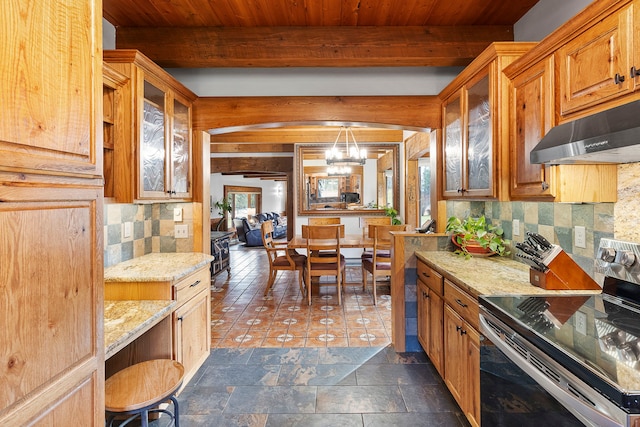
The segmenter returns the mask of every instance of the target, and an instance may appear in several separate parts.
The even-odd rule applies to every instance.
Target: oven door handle
[[[519,353],[507,345],[502,340],[491,327],[487,323],[483,314],[479,316],[481,332],[513,362],[530,376],[551,395],[555,398],[566,408],[588,426],[599,427],[626,427],[621,422],[613,419],[576,398],[572,395],[558,386],[541,372],[534,367]]]

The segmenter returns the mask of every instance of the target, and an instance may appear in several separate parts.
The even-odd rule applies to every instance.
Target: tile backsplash
[[[104,211],[104,266],[106,267],[153,252],[188,252],[193,250],[194,243],[193,236],[194,226],[193,215],[194,209],[192,203],[158,203],[154,204],[106,204]],[[188,238],[176,239],[174,235],[175,224],[182,224],[187,225],[189,229]],[[182,222],[175,222],[173,218],[174,208],[182,207]],[[130,235],[125,236],[125,231],[130,225]]]
[[[584,270],[593,276],[593,264],[601,238],[612,238],[640,243],[640,198],[638,190],[640,186],[640,163],[618,165],[618,201],[614,203],[566,203],[534,202],[450,201],[446,203],[447,217],[454,216],[460,217],[485,215],[494,225],[499,225],[505,230],[505,237],[515,242],[523,241],[527,231],[538,232],[553,243],[561,246]],[[574,240],[574,226],[584,226],[586,231],[586,248],[575,247]],[[517,237],[513,235],[513,222],[516,218],[520,223],[520,233]]]

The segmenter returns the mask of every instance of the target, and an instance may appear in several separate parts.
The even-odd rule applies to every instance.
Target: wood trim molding
[[[200,97],[193,103],[193,129],[206,131],[221,130],[232,131],[239,127],[254,126],[269,124],[294,125],[298,124],[349,123],[369,124],[379,127],[395,127],[408,130],[423,131],[440,126],[441,118],[440,99],[436,96],[390,96],[316,97],[277,96],[273,97]]]

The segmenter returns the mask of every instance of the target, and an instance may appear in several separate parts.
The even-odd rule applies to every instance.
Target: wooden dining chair
[[[371,225],[392,225],[392,218],[388,216],[384,216],[380,217],[360,217],[360,224],[362,231],[362,236],[366,238],[367,237],[374,237],[370,233],[372,230]]]
[[[336,281],[335,285],[337,289],[339,306],[342,301],[342,288],[346,280],[346,261],[344,256],[340,252],[340,227],[335,225],[320,225],[318,226],[306,226],[307,230],[307,254],[306,277],[308,304],[311,305],[311,285],[313,277],[330,276],[336,277]],[[318,286],[325,284],[318,282]]]
[[[266,221],[261,224],[261,229],[263,244],[266,251],[269,263],[269,276],[267,285],[264,292],[265,297],[269,293],[275,281],[278,271],[298,271],[298,278],[300,290],[304,296],[307,291],[308,287],[303,285],[303,281],[306,281],[305,271],[307,263],[307,256],[298,253],[293,249],[289,249],[286,242],[280,243],[274,242],[273,237],[273,221]]]
[[[361,258],[362,262],[362,277],[363,291],[366,290],[367,280],[367,271],[371,274],[372,278],[373,288],[374,305],[377,305],[377,281],[378,277],[386,277],[391,275],[391,231],[407,231],[407,225],[372,225],[374,244],[372,256],[367,258]]]
[[[308,220],[308,225],[328,225],[341,224],[341,218],[339,217],[310,217]]]
[[[316,226],[327,225],[338,227],[340,233],[340,237],[344,238],[345,234],[345,225],[343,224],[317,224],[312,226]],[[302,238],[307,238],[308,234],[309,225],[302,225],[302,233],[301,231]]]

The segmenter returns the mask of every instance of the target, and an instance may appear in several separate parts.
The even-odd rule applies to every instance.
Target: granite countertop
[[[105,301],[104,306],[104,327],[105,349],[105,359],[107,359],[115,354],[138,337],[151,328],[172,312],[176,302],[171,300],[160,300],[156,301],[142,300],[127,300],[123,301]]]
[[[602,292],[598,290],[548,290],[529,284],[529,266],[506,257],[474,257],[467,259],[451,252],[443,251],[417,251],[416,256],[445,277],[465,291],[476,298],[480,295],[511,294],[527,295],[532,294],[566,294],[587,293],[592,294]]]
[[[104,274],[104,282],[128,282],[133,281],[142,282],[175,281],[180,279],[206,265],[215,259],[213,256],[202,253],[194,252],[188,253],[153,253],[122,262],[105,269]]]

